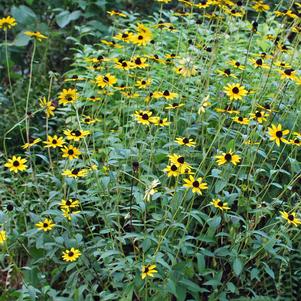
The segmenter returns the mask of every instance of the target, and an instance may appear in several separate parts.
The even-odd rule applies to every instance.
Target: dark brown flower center
[[[138,38],[138,40],[143,40],[143,36],[141,35],[139,35]]]
[[[239,62],[235,62],[235,64],[238,68],[241,64]]]
[[[74,130],[76,131],[72,131],[72,135],[75,135],[77,137],[81,136],[81,132],[78,130]]]
[[[289,220],[292,221],[294,220],[294,216],[291,214],[289,214],[288,217]]]
[[[276,134],[277,137],[280,138],[283,136],[283,132],[281,131],[277,131]]]
[[[232,91],[234,94],[238,94],[239,92],[239,88],[238,87],[234,87],[232,90]]]
[[[53,139],[52,142],[52,144],[57,144],[57,140],[55,139]]]
[[[70,251],[69,250],[68,255],[69,257],[73,257],[74,256],[74,252]]]
[[[232,157],[233,156],[229,153],[227,153],[224,157],[226,161],[229,161],[227,162],[231,161]]]
[[[73,155],[74,153],[75,152],[71,149],[68,150],[68,155]]]
[[[171,168],[172,171],[176,171],[178,169],[176,165],[172,165]]]
[[[43,225],[44,228],[46,228],[50,225],[48,223],[44,222]]]
[[[192,183],[193,187],[198,188],[200,184],[198,181],[195,181]]]
[[[146,83],[146,81],[144,80],[140,83],[143,85],[147,84]]]
[[[77,168],[73,170],[72,169],[72,174],[75,175],[77,175],[78,174],[80,170]]]
[[[181,141],[185,144],[189,143],[189,139],[187,138],[185,138]]]
[[[103,81],[107,83],[108,81],[109,83],[109,79],[106,75],[103,79]]]
[[[225,74],[230,75],[231,73],[230,69],[225,69],[224,72]]]
[[[243,117],[239,116],[241,117],[238,117],[238,121],[243,121]]]
[[[149,118],[148,113],[147,115],[146,113],[142,115],[142,119],[144,120],[148,120]]]
[[[180,157],[177,159],[178,163],[183,164],[185,160],[184,157]]]
[[[69,206],[73,203],[69,200],[67,200],[66,203],[67,206]]]
[[[169,96],[170,94],[171,93],[167,90],[166,89],[163,93],[164,96]]]
[[[256,64],[261,66],[263,63],[262,59],[257,59],[256,62]]]
[[[140,58],[136,58],[135,63],[135,64],[139,65],[143,63],[142,62]]]
[[[16,160],[16,161],[13,162],[13,166],[16,167],[18,167],[20,164],[20,162]]]
[[[262,117],[262,116],[261,112],[256,112],[255,116],[258,118]]]
[[[223,207],[223,203],[224,202],[220,201],[216,204],[220,207]]]

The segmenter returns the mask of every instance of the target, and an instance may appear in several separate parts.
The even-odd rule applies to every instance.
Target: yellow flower
[[[141,69],[143,69],[149,66],[150,65],[146,63],[147,59],[146,58],[138,57],[134,57],[131,62],[132,62],[133,67],[136,68],[134,67]]]
[[[10,159],[9,158],[7,162],[4,166],[8,168],[9,168],[10,171],[16,173],[20,171],[24,171],[28,168],[27,167],[25,163],[28,161],[26,159],[22,159],[19,155],[18,157],[14,156]]]
[[[129,43],[131,41],[133,34],[133,33],[126,31],[122,33],[118,33],[118,34],[114,36],[115,39],[123,41],[127,43]]]
[[[267,4],[263,2],[265,1],[257,1],[252,7],[255,11],[259,12],[263,12],[269,10],[270,8],[271,7]]]
[[[64,141],[62,137],[58,137],[57,135],[52,136],[48,135],[47,140],[47,141],[42,142],[47,145],[45,145],[45,147],[51,147],[53,148],[62,147],[65,142]]]
[[[244,96],[248,94],[247,90],[242,86],[239,84],[228,84],[225,88],[224,86],[224,91],[230,99],[231,100],[239,100],[243,98]]]
[[[38,41],[42,41],[43,39],[47,39],[48,37],[44,35],[37,31],[33,32],[29,31],[25,31],[27,32],[24,32],[24,34],[37,40]]]
[[[111,16],[115,16],[126,17],[126,14],[125,14],[121,12],[116,10],[111,10],[113,11],[107,11],[107,13]]]
[[[51,219],[47,219],[47,218],[43,220],[36,224],[36,227],[40,230],[42,230],[46,232],[52,230],[52,229],[55,225]]]
[[[134,115],[134,117],[138,123],[146,125],[148,125],[154,122],[156,118],[152,117],[152,112],[150,111],[136,111]]]
[[[291,225],[298,226],[300,223],[301,225],[301,221],[300,219],[296,217],[296,213],[295,212],[289,213],[288,213],[284,211],[280,211],[281,216],[286,220],[287,220],[288,224],[293,224]]]
[[[42,99],[41,97],[39,101],[40,107],[44,109],[47,117],[48,118],[52,116],[54,116],[54,111],[56,108],[53,104],[53,102],[51,101],[47,101],[46,97],[43,97]]]
[[[245,68],[245,66],[241,65],[241,64],[240,62],[235,60],[232,60],[228,62],[229,64],[233,66],[233,67],[237,69],[244,70]]]
[[[260,59],[250,59],[250,61],[255,68],[261,68],[268,69],[269,67],[269,65],[265,63],[264,62],[262,58],[258,58]]]
[[[59,97],[59,103],[65,105],[74,103],[77,99],[77,93],[76,89],[63,89],[62,93],[61,91],[60,93],[58,99]]]
[[[240,116],[236,116],[238,117],[232,117],[233,121],[240,124],[244,125],[248,125],[250,121],[248,118]]]
[[[64,134],[65,134],[68,140],[79,141],[80,141],[80,139],[84,138],[91,133],[87,130],[64,130]]]
[[[65,146],[62,148],[61,149],[63,153],[62,157],[64,158],[68,158],[70,160],[77,159],[78,157],[81,153],[78,148],[75,147],[71,145],[69,146]]]
[[[281,79],[287,79],[296,80],[297,78],[296,74],[296,70],[295,70],[291,68],[283,70],[277,70],[280,75],[281,75]]]
[[[154,277],[154,274],[157,273],[156,266],[157,265],[143,265],[141,269],[141,276],[142,280],[149,276],[150,277]]]
[[[271,141],[275,141],[275,142],[279,147],[281,142],[288,143],[290,143],[283,137],[289,133],[289,130],[282,130],[282,125],[280,124],[279,123],[276,127],[273,123],[271,128],[268,128],[269,132],[270,138]]]
[[[172,123],[168,121],[168,118],[153,117],[153,121],[152,119],[153,124],[154,124],[161,127],[169,126]]]
[[[0,230],[0,245],[3,244],[5,244],[3,243],[7,240],[6,231],[4,230]]]
[[[255,113],[251,113],[250,116],[251,119],[255,119],[258,123],[262,123],[268,119],[265,118],[269,116],[269,114],[263,111],[256,111]]]
[[[138,88],[143,89],[144,89],[151,85],[152,80],[150,79],[140,79],[142,80],[137,80],[136,85]]]
[[[191,188],[193,193],[197,193],[201,195],[202,195],[202,190],[204,190],[208,189],[208,187],[207,183],[203,182],[203,177],[195,178],[191,175],[190,174],[189,179],[184,179],[185,184],[183,186],[187,188]]]
[[[227,202],[223,202],[219,199],[213,199],[211,203],[214,207],[219,209],[223,211],[224,210],[228,210],[231,208],[227,206],[229,205],[228,204]]]
[[[217,70],[217,73],[222,76],[229,77],[238,78],[233,74],[232,74],[230,69],[228,68],[224,70]]]
[[[5,31],[12,28],[13,27],[17,25],[16,21],[13,17],[9,16],[5,17],[0,19],[0,29],[3,29]]]
[[[222,153],[222,155],[218,155],[214,157],[218,160],[217,161],[218,165],[221,165],[232,162],[231,163],[234,165],[238,165],[236,164],[240,162],[240,156],[239,156],[235,154],[230,150],[230,151],[226,153]]]
[[[112,75],[109,73],[108,72],[105,76],[101,75],[100,75],[96,77],[96,81],[97,85],[101,87],[102,88],[106,87],[113,86],[117,81],[116,77]]]
[[[74,199],[72,198],[67,200],[63,199],[62,198],[60,205],[60,209],[68,210],[72,209],[77,208],[79,207],[80,203],[78,199]]]
[[[173,165],[169,165],[162,171],[166,172],[168,177],[173,177],[171,176],[175,177],[179,176],[179,175],[184,173],[184,171],[182,167],[180,166],[175,165],[177,164],[171,164]]]
[[[196,143],[194,140],[186,137],[179,137],[177,138],[176,138],[175,142],[176,142],[180,145],[184,145],[190,147],[195,147]]]
[[[152,34],[151,30],[144,25],[140,23],[137,26],[137,34],[133,34],[131,38],[131,42],[139,46],[144,46],[148,44],[152,39]]]
[[[32,142],[25,143],[24,145],[22,145],[23,150],[24,149],[27,149],[35,145],[41,141],[41,139],[39,138],[34,139]]]
[[[68,169],[63,171],[62,175],[67,177],[74,178],[84,177],[88,174],[88,170],[86,169],[75,168],[70,170]]]
[[[64,251],[62,256],[63,260],[69,262],[73,262],[77,260],[81,255],[81,253],[78,249],[72,248],[69,251],[68,249]]]
[[[170,154],[172,155],[168,155],[169,159],[171,163],[186,170],[187,169],[191,170],[192,167],[186,162],[185,163],[185,158],[183,156],[176,154]]]
[[[175,102],[175,103],[170,104],[164,108],[170,110],[171,110],[179,108],[184,106],[184,104],[183,103],[179,103]]]

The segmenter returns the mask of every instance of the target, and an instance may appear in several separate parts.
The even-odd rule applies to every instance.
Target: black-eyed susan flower
[[[225,108],[215,108],[215,111],[219,113],[237,114],[241,113],[230,105],[226,105]]]
[[[134,68],[134,66],[132,62],[131,61],[127,61],[123,59],[115,59],[115,68],[118,69],[125,70],[127,71]]]
[[[140,89],[144,89],[150,86],[152,82],[152,80],[148,78],[149,79],[141,79],[136,81],[136,86]]]
[[[69,221],[71,221],[73,217],[80,213],[80,210],[77,209],[77,207],[71,207],[67,208],[61,208],[61,210],[63,214],[64,217]]]
[[[231,208],[229,207],[227,202],[224,202],[219,199],[213,199],[211,203],[210,204],[214,206],[214,207],[219,209],[223,211],[224,210],[228,210]]]
[[[275,67],[276,66],[286,69],[290,69],[291,67],[292,66],[284,61],[276,61],[275,63]]]
[[[239,84],[228,84],[225,88],[224,86],[224,91],[230,99],[231,100],[241,100],[244,96],[248,94],[247,90],[242,86]]]
[[[147,59],[142,57],[134,57],[131,61],[134,68],[138,68],[143,69],[148,67],[150,65],[148,64],[147,63]]]
[[[296,70],[295,70],[291,68],[283,70],[277,70],[281,77],[281,79],[288,79],[295,80],[296,78]]]
[[[37,139],[30,140],[30,142],[26,143],[23,145],[22,146],[23,149],[27,149],[39,143],[41,140],[40,138],[35,138]]]
[[[81,253],[78,249],[72,248],[70,250],[66,249],[68,250],[63,251],[62,257],[64,261],[69,262],[73,262],[77,260],[81,255]]]
[[[168,165],[165,169],[162,170],[165,172],[166,172],[168,177],[176,177],[183,173],[184,173],[184,171],[182,167],[180,166],[175,165],[177,164],[170,164],[172,165]]]
[[[47,218],[43,220],[36,224],[36,226],[39,230],[43,230],[45,232],[52,230],[53,227],[55,227],[55,225],[51,219],[50,219]]]
[[[166,118],[154,117],[152,122],[154,123],[152,124],[162,127],[168,126],[172,123],[168,121],[168,118]]]
[[[232,117],[233,121],[240,124],[244,125],[248,125],[250,121],[248,118],[240,116],[235,116],[237,117]]]
[[[215,157],[218,164],[219,165],[223,165],[227,163],[232,163],[233,165],[237,165],[240,161],[241,159],[239,155],[235,154],[230,150],[229,152],[224,152],[220,155],[216,155]]]
[[[143,265],[141,269],[141,276],[142,280],[146,278],[147,277],[154,277],[154,274],[157,273],[156,266],[157,265]]]
[[[231,69],[227,68],[228,69],[221,70],[217,70],[217,73],[222,76],[229,77],[237,78],[231,71]]]
[[[52,136],[48,135],[47,137],[47,141],[42,142],[47,145],[44,146],[47,147],[55,148],[59,147],[63,147],[63,146],[65,142],[63,138],[64,137],[59,137],[56,135]]]
[[[67,129],[69,130],[64,130],[64,134],[65,134],[67,139],[70,140],[75,141],[79,141],[84,138],[90,134],[90,131],[88,130],[71,130]]]
[[[301,225],[301,220],[297,217],[295,212],[289,213],[284,211],[280,211],[281,217],[287,221],[289,225],[290,224],[293,224],[291,225],[298,226],[300,223]]]
[[[24,32],[24,34],[30,37],[35,39],[36,40],[40,42],[44,39],[47,39],[48,37],[44,35],[37,31],[33,32],[29,31],[25,31],[27,32]]]
[[[244,70],[245,68],[245,66],[240,63],[241,62],[234,60],[232,60],[228,62],[230,65],[237,69]]]
[[[68,158],[70,160],[77,159],[81,153],[79,149],[71,145],[67,146],[65,146],[61,148],[62,154],[63,152],[62,157],[64,158]]]
[[[105,74],[107,75],[100,75],[96,77],[96,82],[98,86],[102,88],[107,87],[111,87],[117,82],[117,78],[109,73]]]
[[[131,40],[133,35],[134,34],[128,31],[124,31],[126,32],[119,33],[113,37],[116,38],[114,39],[120,40],[124,42],[129,43]]]
[[[112,11],[107,11],[107,14],[110,16],[114,16],[127,17],[126,14],[121,12],[117,10],[110,10]]]
[[[184,106],[184,103],[180,103],[174,102],[175,103],[168,104],[165,108],[165,109],[170,110],[177,109]]]
[[[54,105],[55,104],[51,101],[49,101],[45,98],[47,97],[42,97],[41,99],[40,97],[39,103],[40,107],[44,109],[46,114],[47,118],[51,118],[49,117],[54,116],[54,112],[56,108]]]
[[[133,34],[131,38],[131,42],[139,46],[144,46],[148,44],[152,39],[152,33],[150,29],[143,24],[139,23],[136,28],[137,28],[137,34]]]
[[[123,48],[123,46],[119,44],[114,41],[111,41],[102,39],[100,42],[103,44],[113,48],[117,48],[118,49]]]
[[[86,79],[83,77],[79,77],[79,76],[75,74],[76,75],[71,75],[73,76],[69,78],[65,78],[64,81],[67,82],[73,82],[82,81]]]
[[[169,159],[171,163],[176,165],[186,170],[186,169],[190,169],[190,171],[192,167],[186,162],[184,156],[183,156],[176,154],[170,154],[172,155],[168,155]]]
[[[4,243],[7,239],[6,231],[4,230],[0,230],[0,245],[3,244],[4,244]]]
[[[22,158],[19,156],[14,156],[10,159],[8,159],[7,163],[3,165],[8,168],[9,168],[10,171],[16,173],[20,171],[24,171],[28,168],[27,167],[25,163],[28,161],[26,159]]]
[[[203,9],[209,7],[211,4],[211,0],[204,0],[199,3],[195,4],[194,3],[194,7]]]
[[[71,104],[75,103],[77,99],[77,93],[76,89],[63,89],[63,91],[59,93],[58,99],[59,97],[59,103],[64,105]]]
[[[250,118],[257,121],[257,122],[261,124],[262,123],[268,119],[266,118],[270,115],[264,111],[257,111],[254,113],[250,113]]]
[[[253,5],[252,7],[255,11],[260,12],[268,11],[270,8],[271,7],[267,4],[263,2],[265,1],[256,1]]]
[[[256,68],[260,68],[267,69],[269,68],[269,65],[265,63],[263,59],[261,58],[257,59],[250,59],[251,64]]]
[[[82,119],[82,122],[86,124],[95,124],[95,123],[100,121],[100,119],[98,118],[93,118],[90,116],[84,115]]]
[[[192,138],[183,137],[179,137],[177,138],[176,138],[175,142],[179,144],[180,145],[184,145],[190,147],[195,147],[196,143]]]
[[[155,120],[153,116],[152,118],[152,112],[150,111],[136,111],[134,115],[134,117],[138,123],[145,125],[148,125],[154,122]]]
[[[301,144],[301,137],[300,139],[301,135],[300,137],[294,137],[294,138],[289,140],[289,144],[297,146],[299,146],[300,148]]]
[[[80,169],[82,168],[75,168],[73,169],[68,169],[63,171],[62,175],[67,177],[74,178],[80,178],[84,177],[88,174],[88,170],[84,168]]]
[[[204,190],[208,189],[208,184],[204,182],[202,177],[194,178],[191,174],[188,179],[184,179],[185,184],[183,186],[186,188],[192,189],[193,194],[194,193],[197,193],[201,195],[202,195],[202,190]]]
[[[0,29],[1,29],[5,31],[12,28],[13,27],[17,25],[15,18],[14,18],[10,16],[6,16],[8,17],[1,18],[0,21]]]
[[[62,199],[60,205],[60,209],[69,210],[72,208],[72,209],[77,208],[80,206],[80,201],[78,199],[74,198],[72,198],[65,200],[66,199]]]
[[[270,140],[273,141],[274,141],[279,147],[281,142],[288,143],[288,142],[285,138],[285,137],[289,132],[289,130],[283,130],[281,124],[276,125],[272,124],[271,127],[268,128],[269,136],[270,136]]]

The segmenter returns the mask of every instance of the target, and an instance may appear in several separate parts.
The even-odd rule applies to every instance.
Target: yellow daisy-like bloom
[[[177,138],[176,138],[175,142],[176,142],[180,145],[184,145],[190,147],[195,147],[196,143],[193,139],[185,137],[179,137]]]
[[[271,7],[267,4],[263,2],[265,1],[257,1],[252,7],[255,11],[260,12],[268,11],[270,8]]]
[[[244,125],[248,125],[250,121],[248,118],[240,116],[236,116],[238,117],[232,117],[233,121],[240,124]]]
[[[194,7],[204,9],[202,8],[206,8],[210,6],[211,4],[211,0],[204,0],[199,3],[197,4],[194,4]]]
[[[189,179],[184,179],[185,184],[183,186],[187,188],[191,188],[193,193],[197,193],[201,195],[202,195],[202,190],[204,190],[208,189],[208,184],[204,182],[202,177],[196,178],[195,178],[191,175],[190,174]]]
[[[10,171],[16,173],[20,171],[25,171],[27,168],[26,164],[27,160],[22,158],[19,156],[18,157],[14,156],[10,159],[9,158],[7,162],[4,166],[8,168],[9,168]]]
[[[101,40],[100,42],[104,44],[113,48],[115,48],[119,49],[123,48],[123,46],[118,44],[114,41]]]
[[[77,159],[81,153],[78,148],[75,147],[71,145],[69,146],[65,146],[62,148],[61,149],[63,153],[62,157],[64,158],[68,158],[70,160]]]
[[[44,146],[47,147],[55,148],[59,147],[63,147],[63,145],[65,142],[62,137],[58,137],[57,135],[52,136],[48,135],[47,140],[47,141],[42,142],[47,145]]]
[[[17,25],[15,18],[14,18],[10,16],[6,16],[8,17],[1,18],[0,21],[0,29],[3,29],[5,31],[12,28],[13,27]]]
[[[293,224],[291,225],[298,226],[300,223],[301,225],[301,221],[300,219],[296,217],[296,213],[295,212],[289,213],[288,213],[284,211],[280,211],[280,213],[283,219],[285,219],[288,223],[289,224]]]
[[[83,116],[82,122],[83,122],[90,125],[90,124],[94,124],[99,121],[101,121],[101,120],[97,118],[93,118],[89,116]]]
[[[262,58],[258,58],[260,59],[250,59],[250,61],[255,68],[259,68],[268,69],[269,67],[269,65],[265,63],[264,62]]]
[[[255,113],[251,113],[250,116],[251,119],[255,119],[257,122],[261,124],[262,123],[268,119],[266,118],[270,115],[269,114],[263,111],[256,111]]]
[[[73,216],[81,212],[78,210],[76,210],[76,208],[71,207],[69,208],[61,208],[62,213],[63,211],[63,215],[67,220],[71,221]]]
[[[62,198],[60,205],[60,209],[68,210],[72,209],[77,208],[79,207],[80,203],[78,199],[74,199],[72,198],[67,200],[63,199]]]
[[[53,104],[53,102],[51,101],[47,101],[46,97],[42,97],[44,98],[40,98],[39,102],[41,109],[42,107],[45,111],[47,118],[51,118],[49,117],[54,116],[54,112],[56,108]]]
[[[34,139],[32,142],[25,143],[24,145],[22,145],[23,150],[24,149],[27,149],[35,145],[41,141],[41,139],[39,138]]]
[[[120,40],[124,42],[129,43],[131,41],[133,34],[133,33],[126,31],[122,33],[118,33],[118,34],[114,36],[115,39]]]
[[[192,168],[186,161],[185,163],[185,158],[183,156],[176,154],[170,154],[172,155],[168,155],[169,159],[171,163],[177,165],[175,166],[181,167],[186,170],[186,169],[190,169]]]
[[[141,276],[142,280],[146,278],[147,277],[154,277],[154,274],[157,273],[156,266],[157,265],[143,265],[141,269]]]
[[[244,70],[245,68],[245,66],[240,63],[241,62],[234,60],[232,60],[228,62],[229,64],[233,66],[233,67],[237,69]]]
[[[77,260],[81,255],[81,253],[78,249],[72,248],[69,251],[68,249],[63,252],[62,257],[64,261],[69,262],[73,262]]]
[[[144,25],[140,23],[137,26],[137,34],[133,34],[133,35],[131,38],[131,42],[139,46],[144,46],[148,44],[152,39],[152,34],[151,30]]]
[[[96,78],[96,82],[98,86],[102,88],[107,87],[111,87],[117,82],[117,78],[109,73],[108,72],[105,76],[101,75],[97,76]]]
[[[225,88],[224,86],[224,91],[230,99],[231,100],[239,100],[243,98],[244,96],[248,94],[248,92],[244,87],[239,84],[228,84]]]
[[[136,85],[139,89],[144,89],[151,85],[152,81],[151,79],[140,79],[142,80],[137,80]]]
[[[79,141],[83,138],[84,138],[90,134],[90,131],[88,130],[64,130],[64,134],[65,134],[67,139],[70,140],[75,141]]]
[[[228,68],[224,70],[217,70],[217,73],[222,76],[229,77],[238,78],[233,74],[232,74],[230,69]]]
[[[155,122],[156,118],[152,117],[152,112],[150,111],[136,111],[134,115],[134,117],[138,123],[142,124],[147,125],[151,124]]]
[[[173,177],[171,176],[175,177],[179,176],[181,174],[185,173],[185,170],[180,166],[175,165],[177,164],[171,164],[173,165],[169,165],[162,171],[166,172],[168,177]]]
[[[169,126],[172,123],[168,121],[168,118],[166,118],[154,117],[153,123],[155,123],[153,124],[161,127]]]
[[[178,94],[174,92],[170,92],[169,90],[166,90],[162,92],[155,91],[157,92],[154,92],[154,98],[160,98],[162,97],[168,100],[171,100],[178,97]]]
[[[44,39],[47,39],[48,37],[44,35],[37,31],[33,32],[29,31],[25,31],[27,32],[24,32],[24,34],[30,37],[35,39],[36,40],[40,42],[41,41]]]
[[[269,128],[268,129],[271,141],[275,141],[275,142],[279,147],[281,142],[288,143],[290,143],[283,137],[289,133],[289,130],[282,130],[282,125],[280,124],[276,125],[272,124],[273,125]]]
[[[240,161],[240,156],[235,154],[230,150],[230,151],[226,153],[222,153],[222,155],[216,155],[215,157],[217,161],[218,165],[222,165],[228,163],[232,163],[233,165],[237,165]]]
[[[7,240],[6,231],[4,230],[0,230],[0,245],[3,244],[5,244],[3,243]]]
[[[287,63],[283,61],[276,61],[275,64],[275,66],[282,67],[280,68],[290,69],[291,67],[292,66]]]
[[[51,219],[47,219],[47,218],[43,220],[36,224],[36,226],[39,230],[43,230],[45,232],[52,230],[52,229],[55,225]]]
[[[58,99],[59,97],[59,103],[64,105],[71,104],[75,103],[77,99],[77,93],[76,89],[63,89],[63,91],[59,93]]]
[[[299,146],[300,148],[301,144],[301,139],[299,137],[295,137],[295,138],[289,140],[289,144],[297,146]]]
[[[134,68],[134,66],[132,62],[131,61],[127,61],[122,59],[115,59],[115,67],[116,69],[125,70],[127,71]]]
[[[164,108],[170,110],[177,109],[184,106],[184,103],[179,103],[175,102],[175,103],[170,104]]]
[[[140,57],[136,57],[134,58],[133,58],[131,62],[132,62],[134,68],[144,69],[145,68],[149,66],[150,65],[146,63],[147,59],[145,58]]]
[[[215,108],[215,111],[219,113],[237,114],[241,113],[237,110],[233,108],[231,107],[233,106],[227,105],[226,104],[225,108]]]
[[[231,208],[227,206],[229,205],[228,204],[227,202],[223,202],[219,199],[213,199],[211,203],[209,204],[212,204],[214,207],[219,209],[223,211],[224,210],[228,210]]]
[[[80,178],[84,177],[88,174],[88,170],[86,169],[75,168],[70,170],[68,169],[63,171],[62,175],[67,177],[74,178]]]
[[[281,75],[281,79],[287,79],[296,80],[297,76],[296,75],[296,70],[295,70],[291,68],[283,70],[277,70],[280,75]]]
[[[126,14],[125,14],[121,12],[116,10],[111,10],[113,11],[107,11],[108,15],[113,16],[127,17]]]

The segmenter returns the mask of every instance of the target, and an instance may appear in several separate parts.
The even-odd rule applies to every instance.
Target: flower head
[[[81,255],[81,253],[78,249],[72,248],[69,251],[68,249],[63,252],[62,257],[64,261],[69,262],[73,262],[77,260]]]
[[[22,158],[19,156],[13,156],[10,160],[9,158],[7,162],[4,166],[8,168],[9,168],[10,171],[16,173],[20,171],[25,171],[27,168],[26,164],[27,160]]]
[[[157,265],[143,265],[141,269],[141,278],[144,279],[147,277],[154,277],[154,274],[157,273],[156,266]]]
[[[5,31],[12,28],[12,27],[16,26],[17,23],[16,22],[15,18],[14,18],[10,16],[6,16],[8,17],[1,18],[0,21],[0,29],[3,29]]]
[[[52,230],[52,229],[55,225],[52,221],[51,219],[47,219],[47,218],[43,220],[36,224],[36,227],[40,230],[42,230],[46,232]]]

